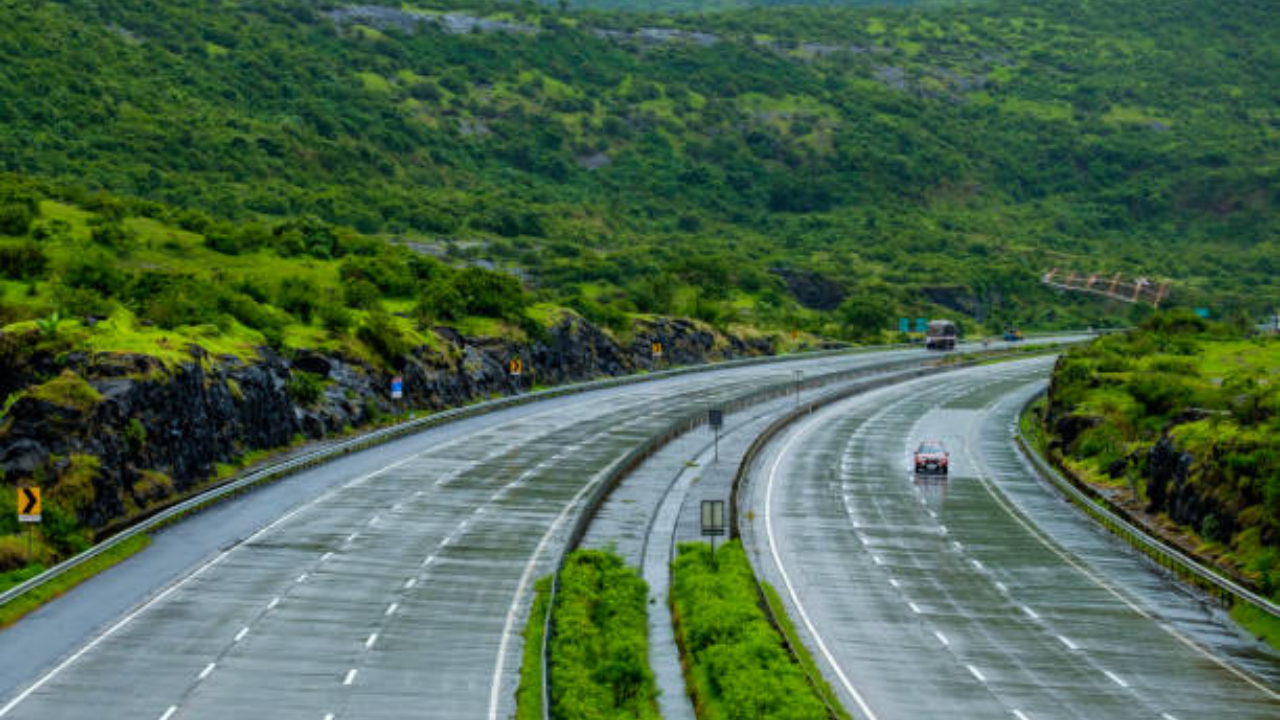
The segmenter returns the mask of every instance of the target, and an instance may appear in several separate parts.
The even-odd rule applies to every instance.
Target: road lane
[[[1276,718],[1280,662],[1243,646],[1220,617],[1202,611],[1185,590],[1115,543],[1085,518],[1054,498],[1009,455],[1010,425],[1020,404],[1047,376],[1049,361],[1033,360],[974,369],[916,381],[841,402],[796,425],[770,445],[754,471],[747,499],[756,514],[746,536],[756,564],[782,592],[813,649],[828,651],[830,681],[845,694],[847,706],[871,718],[964,717],[1093,718]],[[953,470],[947,480],[912,477],[909,453],[921,439],[941,439],[952,451]],[[1041,516],[1054,535],[1038,529]],[[1016,488],[1012,503],[1003,493]]]
[[[793,369],[804,369],[806,376],[924,355],[917,349],[715,371],[536,403],[428,432],[295,476],[160,533],[152,547],[0,635],[0,656],[11,683],[0,716],[19,718],[72,718],[223,717],[265,713],[281,718],[402,717],[407,707],[423,717],[507,717],[515,687],[527,579],[547,572],[556,541],[547,531],[604,468],[676,417],[772,383],[790,383]],[[119,608],[89,628],[67,608],[93,608],[103,587],[117,590],[105,605]],[[260,530],[266,518],[250,499],[269,506],[280,519]],[[181,536],[195,551],[166,542]],[[247,507],[257,523],[237,520]],[[69,653],[51,674],[41,671]],[[64,628],[80,622],[80,636]]]

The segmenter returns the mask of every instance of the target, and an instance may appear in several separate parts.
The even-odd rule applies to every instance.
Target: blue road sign
[[[923,333],[927,331],[927,319],[922,317],[916,319],[916,332]]]
[[[899,318],[899,332],[904,334],[910,331],[910,318]]]
[[[403,397],[402,384],[402,378],[399,376],[395,376],[391,381],[391,394],[393,399],[399,399]]]
[[[1194,313],[1201,318],[1210,318],[1210,311],[1208,308],[1198,307],[1194,309]]]

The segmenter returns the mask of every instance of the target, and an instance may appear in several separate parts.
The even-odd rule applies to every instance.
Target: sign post
[[[39,487],[17,488],[17,509],[19,522],[28,525],[28,542],[27,563],[32,562],[32,539],[34,531],[34,525],[42,522],[42,511],[41,492]]]
[[[803,370],[794,370],[793,374],[795,385],[795,404],[797,408],[800,400],[801,382],[803,378]]]
[[[516,385],[516,392],[519,393],[520,379],[523,373],[523,360],[519,357],[512,357],[509,362],[509,372]]]
[[[403,396],[403,382],[401,376],[396,376],[391,379],[391,397],[395,400],[400,400]]]
[[[702,500],[701,505],[701,534],[705,537],[709,537],[711,542],[713,563],[715,557],[714,537],[725,535],[725,517],[724,508],[725,502],[721,500]]]
[[[916,321],[916,333],[926,333],[928,328],[928,323],[927,318],[921,317],[917,317],[915,323]]]
[[[714,445],[715,448],[714,461],[718,462],[718,440],[721,429],[723,425],[723,410],[718,408],[711,408],[708,413],[708,421],[710,426],[713,430],[715,436]]]
[[[909,318],[900,318],[898,326],[899,332],[904,335],[910,332],[911,323]]]
[[[661,364],[661,359],[663,355],[663,346],[661,341],[653,340],[655,341],[651,341],[651,353],[655,360],[655,368]]]

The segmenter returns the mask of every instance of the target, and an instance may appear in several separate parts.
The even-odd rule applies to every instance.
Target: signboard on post
[[[1210,317],[1210,312],[1209,308],[1202,307],[1198,307],[1193,310],[1196,316],[1206,319]]]
[[[651,348],[652,354],[656,357],[661,357],[663,354],[663,344],[659,341],[653,341],[651,344]]]
[[[41,523],[42,517],[41,490],[37,487],[17,488],[17,503],[18,519],[20,523]]]
[[[724,500],[703,500],[701,504],[701,532],[702,536],[711,538],[712,549],[714,557],[714,537],[719,536],[724,536],[726,531],[724,505]]]
[[[928,328],[928,323],[927,318],[920,317],[915,319],[916,324],[915,331],[918,333],[925,333]]]
[[[403,382],[401,376],[394,376],[391,381],[391,395],[392,399],[401,399],[403,396]]]
[[[515,357],[510,360],[509,367],[510,374],[517,377],[521,376],[523,371],[523,362],[521,358]]]
[[[900,318],[898,326],[899,332],[903,334],[906,334],[910,332],[911,323],[909,318]]]

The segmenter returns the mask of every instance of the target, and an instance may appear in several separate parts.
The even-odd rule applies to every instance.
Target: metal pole
[[[718,462],[718,446],[719,432],[719,428],[715,428],[715,435],[714,448],[715,446],[714,462]]]

